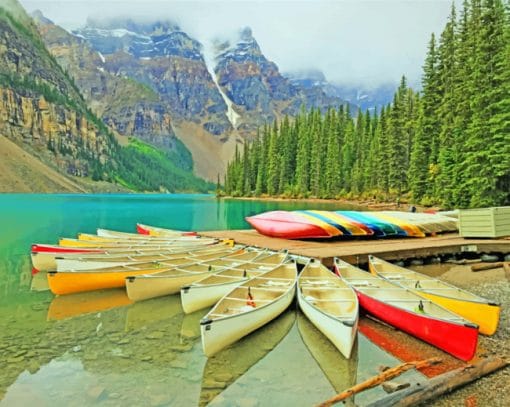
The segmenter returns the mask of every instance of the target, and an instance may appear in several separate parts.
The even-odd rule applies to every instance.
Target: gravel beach
[[[479,347],[482,351],[481,356],[497,356],[510,361],[510,273],[505,273],[504,268],[499,268],[477,272],[472,272],[469,266],[453,266],[447,273],[440,275],[442,279],[458,286],[469,290],[479,295],[495,300],[501,304],[500,324],[496,333],[492,337],[480,335],[479,340]],[[467,406],[472,407],[505,407],[510,405],[510,366],[507,367],[454,391],[426,404],[435,407]]]

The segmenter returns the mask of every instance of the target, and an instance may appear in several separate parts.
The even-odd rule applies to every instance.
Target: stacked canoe
[[[368,212],[356,211],[334,211],[301,210],[297,211],[270,211],[246,218],[247,222],[260,233],[269,236],[290,239],[300,239],[346,237],[423,237],[445,232],[452,232],[457,230],[457,221],[452,218],[438,214],[389,211]]]

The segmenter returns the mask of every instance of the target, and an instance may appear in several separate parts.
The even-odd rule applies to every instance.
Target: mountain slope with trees
[[[417,93],[408,87],[404,76],[391,104],[376,114],[359,112],[354,122],[349,109],[329,110],[324,116],[317,110],[303,112],[291,122],[288,118],[262,129],[260,136],[242,152],[238,151],[228,167],[224,188],[228,195],[259,195],[332,198],[337,197],[378,198],[382,200],[396,200],[402,197],[424,205],[440,205],[448,208],[508,205],[510,200],[510,14],[507,4],[500,0],[466,0],[459,16],[453,6],[448,22],[438,40],[432,34],[425,62],[421,92]]]

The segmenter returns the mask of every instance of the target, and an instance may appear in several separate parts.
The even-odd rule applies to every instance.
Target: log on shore
[[[479,361],[471,365],[448,372],[426,381],[417,383],[408,388],[384,397],[368,405],[367,407],[415,406],[440,396],[457,388],[476,380],[508,365],[508,361],[495,357],[490,357]]]
[[[329,407],[354,395],[370,388],[372,388],[396,377],[408,370],[416,368],[417,369],[428,367],[434,364],[440,363],[442,359],[436,358],[431,358],[426,360],[403,363],[392,368],[388,368],[377,375],[342,392],[319,404],[317,407]]]
[[[471,271],[476,272],[486,270],[503,267],[503,262],[495,262],[493,263],[489,263],[475,264],[471,266]]]

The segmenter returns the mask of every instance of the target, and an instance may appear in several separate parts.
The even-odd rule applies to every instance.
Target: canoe
[[[161,237],[157,237],[141,235],[136,235],[133,237],[108,237],[96,235],[88,233],[78,233],[78,240],[83,241],[99,242],[110,243],[136,243],[140,242],[142,244],[152,243],[156,243],[167,244],[167,243],[174,244],[177,242],[183,242],[187,243],[201,241],[199,240],[203,238],[200,236],[183,236]]]
[[[310,222],[310,220],[294,212],[282,211],[272,211],[245,218],[248,223],[260,233],[267,236],[284,238],[289,239],[320,238],[328,238],[332,236],[320,226]]]
[[[475,355],[478,338],[478,326],[442,307],[408,290],[394,284],[380,277],[369,274],[335,257],[335,272],[356,291],[360,305],[369,313],[381,320],[426,342],[464,361],[471,360]]]
[[[199,264],[207,266],[205,269],[195,270],[190,270],[189,268],[177,267],[159,272],[143,274],[129,277],[126,282],[126,286],[128,297],[135,301],[175,294],[180,292],[181,288],[188,285],[209,275],[223,270],[228,267],[232,267],[249,262],[259,256],[261,252],[253,251],[249,251],[245,253],[223,256],[220,258],[204,260]]]
[[[376,236],[407,236],[407,233],[397,225],[379,218],[371,214],[373,212],[348,211],[337,211],[336,213],[343,215],[353,220],[364,224],[368,227],[373,230]]]
[[[410,222],[419,227],[426,233],[430,234],[446,232],[454,232],[458,230],[458,220],[442,215],[438,213],[414,212],[386,211],[380,211],[381,214],[387,214]]]
[[[235,287],[256,276],[273,269],[284,262],[288,257],[287,252],[270,254],[263,257],[257,257],[251,262],[239,265],[235,267],[229,267],[221,271],[198,280],[190,285],[181,288],[181,300],[184,312],[189,313],[212,306]]]
[[[207,358],[203,371],[202,384],[198,406],[214,405],[216,396],[223,392],[233,383],[239,379],[274,349],[275,349],[286,336],[294,325],[296,317],[296,313],[293,309],[289,309],[264,326],[264,327],[241,339],[230,346],[222,350],[211,357]],[[221,385],[210,385],[218,382],[221,376]],[[223,405],[229,405],[228,400],[223,400]]]
[[[138,223],[136,226],[137,232],[142,235],[159,236],[159,237],[172,236],[177,232],[185,236],[192,236],[198,233],[191,231],[180,231],[169,229],[142,224]]]
[[[106,258],[108,259],[117,256],[122,256],[131,255],[135,256],[142,255],[166,254],[175,253],[222,250],[225,246],[221,244],[214,245],[180,246],[137,246],[139,245],[125,247],[103,248],[70,248],[52,245],[33,245],[31,255],[34,274],[40,271],[53,271],[57,269],[56,258],[59,257],[72,259],[87,258],[92,255],[99,259]]]
[[[135,233],[123,232],[108,229],[98,228],[97,231],[97,235],[102,237],[119,238],[172,238],[186,236],[195,236],[197,232],[188,232],[176,230],[172,230],[168,229],[164,235],[155,235]]]
[[[110,288],[124,287],[126,277],[131,277],[139,275],[147,275],[151,273],[162,272],[169,272],[177,267],[171,261],[166,262],[156,262],[138,263],[135,265],[112,267],[94,270],[68,271],[52,271],[48,272],[48,282],[50,289],[54,294],[59,295]],[[218,255],[221,256],[226,254],[224,253]],[[192,271],[191,272],[198,273],[198,271]],[[191,259],[188,263],[192,263]]]
[[[496,331],[498,326],[500,314],[500,304],[467,291],[430,276],[425,275],[412,270],[395,265],[373,256],[369,256],[369,264],[371,272],[418,294],[478,325],[480,333],[487,335],[493,335]]]
[[[296,263],[292,261],[245,282],[225,295],[200,322],[201,329],[202,347],[205,355],[209,357],[269,322],[282,313],[292,303],[296,290],[297,270]]]
[[[356,338],[358,319],[358,300],[353,289],[318,261],[311,260],[299,274],[297,295],[299,306],[308,319],[324,334],[345,357],[349,358]]]
[[[82,256],[55,257],[56,271],[60,271],[73,270],[73,271],[97,269],[127,265],[134,265],[138,263],[151,262],[170,262],[175,265],[187,264],[193,262],[215,259],[221,257],[223,252],[226,256],[244,248],[240,246],[233,249],[223,246],[213,246],[207,250],[182,250],[161,252],[163,251],[128,255],[124,254],[122,255]]]
[[[398,216],[396,216],[390,212],[375,212],[371,215],[382,220],[397,226],[406,232],[407,237],[426,237],[425,233],[418,226],[411,222]]]
[[[174,246],[185,246],[206,245],[218,243],[218,239],[208,238],[198,238],[182,240],[183,239],[166,241],[158,240],[124,240],[120,239],[116,240],[104,241],[82,240],[70,238],[59,238],[59,246],[78,248],[93,248],[97,249],[106,248],[121,248],[142,247],[159,246],[157,247]]]

